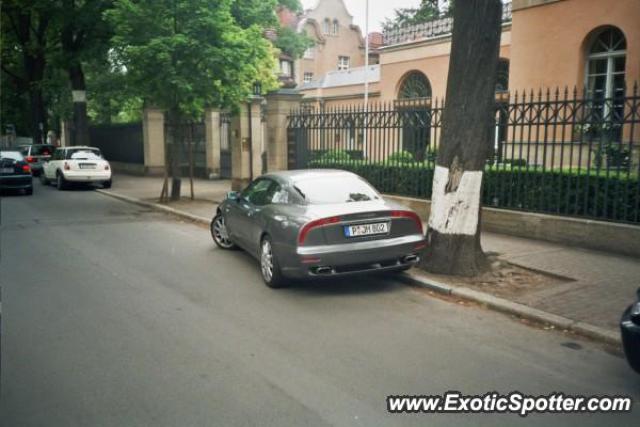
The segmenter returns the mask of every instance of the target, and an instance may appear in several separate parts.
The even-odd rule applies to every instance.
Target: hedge
[[[640,223],[640,181],[636,175],[628,177],[626,175],[613,173],[608,177],[603,172],[587,174],[583,171],[572,170],[550,171],[512,167],[513,168],[488,168],[484,175],[482,202],[484,206],[585,217],[624,222]],[[431,198],[433,174],[433,165],[429,163],[367,163],[363,161],[354,160],[343,162],[330,162],[316,161],[310,162],[309,167],[335,168],[351,171],[365,178],[382,193],[424,198]]]

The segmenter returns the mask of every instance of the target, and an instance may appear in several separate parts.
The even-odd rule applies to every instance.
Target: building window
[[[304,83],[308,83],[312,81],[313,79],[313,73],[311,72],[305,72],[304,75]]]
[[[338,61],[338,70],[340,71],[349,70],[350,66],[350,58],[347,56],[339,56]]]
[[[293,72],[292,74],[293,67],[291,61],[285,60],[281,60],[280,63],[280,74],[288,77],[292,77]]]
[[[610,99],[624,95],[624,89],[626,53],[626,40],[624,34],[616,28],[611,27],[603,30],[595,37],[589,48],[586,67],[586,76],[585,80],[587,97],[596,100]]]
[[[337,19],[334,19],[332,27],[332,35],[338,35],[339,31],[339,23]]]
[[[306,59],[313,59],[315,55],[315,52],[313,47],[309,47],[311,48],[306,49],[303,56],[305,60]]]
[[[331,23],[329,19],[330,18],[325,18],[325,19],[323,22],[323,33],[326,34],[330,34],[330,31]]]
[[[407,99],[426,98],[431,97],[431,86],[427,77],[422,73],[418,71],[413,71],[406,76],[401,84],[398,96],[399,99]]]
[[[509,85],[509,60],[505,59],[500,59],[498,63],[497,76],[496,86],[495,91],[498,92],[504,92],[508,91]]]
[[[592,41],[588,46],[586,66],[585,89],[587,100],[587,106],[583,120],[590,130],[584,133],[582,137],[598,141],[622,141],[622,123],[624,119],[625,72],[626,52],[626,40],[624,35],[619,29],[612,27],[607,27],[594,34]]]

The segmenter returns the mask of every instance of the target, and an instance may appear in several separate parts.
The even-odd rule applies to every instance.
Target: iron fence
[[[637,84],[624,95],[608,98],[600,96],[587,97],[587,92],[560,90],[532,93],[496,94],[495,137],[492,143],[493,149],[486,165],[483,188],[483,204],[487,206],[640,224],[640,100]],[[367,114],[361,106],[316,110],[306,108],[290,113],[288,126],[290,167],[301,168],[331,167],[350,170],[364,177],[384,193],[429,198],[442,127],[443,101],[428,99],[369,105]]]
[[[200,178],[208,178],[208,174],[206,162],[206,150],[205,123],[187,123],[181,124],[165,123],[165,135],[167,146],[167,156],[176,155],[178,163],[181,169],[182,176],[192,176]],[[178,142],[181,138],[182,143]]]
[[[92,145],[100,148],[105,158],[111,161],[138,164],[144,164],[143,131],[142,123],[130,123],[126,124],[96,125],[89,126],[89,137]]]

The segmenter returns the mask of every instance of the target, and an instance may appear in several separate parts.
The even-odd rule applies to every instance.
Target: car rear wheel
[[[235,245],[230,238],[227,229],[224,218],[219,212],[212,220],[210,225],[210,229],[211,235],[213,239],[217,246],[223,249],[234,249]]]
[[[57,177],[56,184],[57,189],[61,191],[66,189],[67,185],[66,181],[61,173],[58,173]]]
[[[273,250],[271,238],[267,235],[263,239],[261,243],[260,262],[262,277],[266,285],[272,288],[280,288],[286,286],[286,282],[281,273],[277,258]]]
[[[49,180],[47,179],[45,174],[43,170],[39,177],[41,184],[46,186],[49,185]]]
[[[33,193],[33,187],[31,187],[26,189],[25,190],[25,194],[28,195],[32,195]]]
[[[112,180],[108,180],[108,181],[103,182],[103,187],[104,189],[108,189],[111,188],[112,184]]]

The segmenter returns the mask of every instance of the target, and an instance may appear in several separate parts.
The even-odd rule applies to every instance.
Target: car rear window
[[[102,159],[102,155],[99,149],[73,149],[71,150],[67,150],[66,157],[68,159],[80,159],[93,160]]]
[[[0,159],[5,159],[5,158],[14,160],[19,161],[23,160],[24,158],[22,154],[20,152],[16,151],[1,151],[0,154]]]
[[[295,180],[294,187],[306,201],[312,204],[332,204],[363,201],[379,200],[380,196],[374,188],[362,179],[358,177],[350,175],[339,175],[325,176],[320,175],[312,177],[305,177]]]
[[[51,155],[55,149],[55,147],[51,145],[33,145],[31,148],[31,155],[34,156],[44,156]]]

